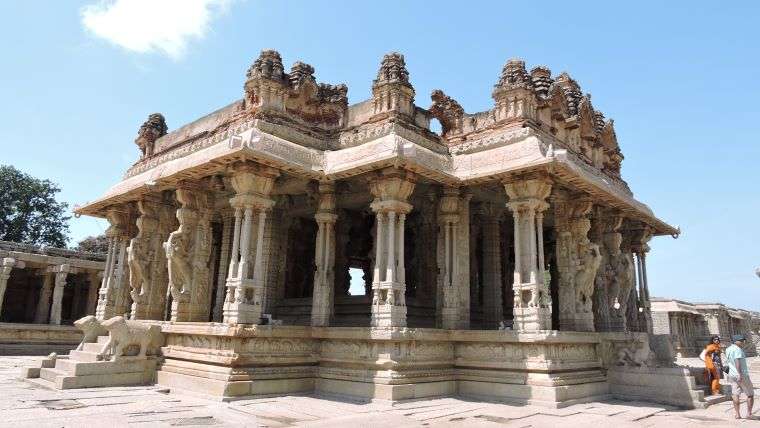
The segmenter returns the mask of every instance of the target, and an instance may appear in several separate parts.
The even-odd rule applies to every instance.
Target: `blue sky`
[[[529,66],[546,65],[556,74],[567,70],[593,98],[594,106],[615,120],[617,135],[625,157],[622,172],[638,199],[650,205],[660,217],[683,228],[680,239],[654,238],[648,264],[651,295],[714,302],[760,310],[760,280],[752,272],[760,263],[759,130],[760,3],[754,2],[578,2],[418,2],[386,0],[381,2],[327,1],[224,1],[188,0],[179,5],[159,6],[156,1],[133,5],[92,2],[32,1],[0,3],[0,47],[4,55],[0,75],[0,120],[4,134],[0,142],[0,163],[11,164],[35,176],[49,178],[62,186],[61,199],[73,205],[95,198],[116,182],[139,154],[133,142],[137,129],[150,112],[163,112],[171,130],[240,97],[246,69],[262,48],[274,48],[281,52],[287,67],[298,59],[314,65],[319,81],[348,84],[351,103],[366,99],[382,54],[394,50],[404,53],[420,106],[428,106],[431,89],[442,88],[472,113],[492,107],[490,92],[505,60],[521,56]],[[71,220],[72,242],[105,229],[105,221],[85,218]]]

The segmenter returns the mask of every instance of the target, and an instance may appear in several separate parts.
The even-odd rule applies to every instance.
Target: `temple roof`
[[[548,67],[536,66],[528,72],[522,60],[512,59],[505,64],[493,88],[494,108],[484,112],[466,113],[460,104],[440,90],[432,91],[430,109],[417,106],[403,55],[396,53],[385,54],[372,85],[372,99],[348,106],[346,86],[317,83],[312,65],[297,61],[287,73],[277,51],[265,50],[252,64],[245,76],[242,99],[168,133],[163,116],[153,113],[141,127],[136,141],[144,155],[127,171],[123,181],[109,190],[103,198],[76,209],[80,213],[100,216],[109,204],[124,202],[156,187],[198,175],[223,172],[226,161],[246,159],[280,168],[293,174],[315,179],[340,179],[390,165],[402,166],[434,181],[457,185],[473,185],[537,170],[547,171],[568,184],[592,195],[600,201],[652,226],[657,234],[679,234],[678,230],[656,218],[650,209],[636,200],[619,172],[623,156],[618,146],[613,122],[593,108],[590,95],[583,94],[577,82],[565,72],[553,77]],[[442,132],[438,134],[429,130],[432,117],[441,121]]]

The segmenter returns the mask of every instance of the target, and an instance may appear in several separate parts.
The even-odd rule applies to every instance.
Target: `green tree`
[[[99,235],[97,236],[89,236],[79,241],[75,249],[79,251],[89,252],[96,253],[106,253],[108,250],[108,238],[104,235]]]
[[[68,221],[71,217],[65,215],[68,204],[56,201],[55,196],[61,189],[55,183],[30,176],[9,165],[0,165],[0,240],[12,241],[36,245],[44,245],[65,248],[68,241],[68,234],[69,230]]]

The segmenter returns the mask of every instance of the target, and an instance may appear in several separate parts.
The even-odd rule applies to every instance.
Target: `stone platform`
[[[512,331],[342,327],[250,326],[202,323],[161,323],[166,345],[162,349],[164,359],[157,372],[157,384],[225,401],[232,401],[251,396],[315,393],[361,399],[394,401],[449,396],[468,397],[479,400],[558,407],[613,397],[650,400],[690,407],[703,407],[704,397],[688,371],[635,367],[635,348],[646,345],[646,335],[637,333],[589,333],[546,331],[520,333]],[[620,361],[620,354],[630,355],[630,361]]]
[[[82,333],[76,328],[72,326],[41,324],[0,323],[0,355],[47,355],[52,352],[64,355],[69,350],[77,346],[82,339]]]
[[[209,400],[155,386],[111,387],[92,389],[52,390],[18,380],[17,373],[21,367],[30,365],[35,359],[31,357],[0,357],[0,418],[2,424],[19,428],[72,427],[79,426],[146,427],[198,426],[233,427],[249,426],[288,427],[457,427],[558,427],[569,428],[594,426],[623,428],[644,426],[657,427],[709,426],[715,428],[742,426],[760,426],[760,420],[734,421],[730,403],[722,403],[706,409],[680,410],[667,406],[636,401],[602,400],[555,409],[529,405],[513,405],[472,401],[461,398],[422,399],[395,403],[341,399],[335,397],[306,395],[290,395],[268,398],[248,398],[227,403]]]

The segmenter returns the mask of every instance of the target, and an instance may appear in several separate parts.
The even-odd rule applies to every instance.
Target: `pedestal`
[[[261,302],[262,298],[262,292],[261,287],[250,286],[251,280],[245,281],[228,282],[228,287],[232,288],[228,292],[233,293],[234,298],[224,304],[223,315],[225,323],[248,324],[261,324],[262,308]]]
[[[387,282],[382,282],[373,286],[373,291],[375,296],[379,297],[379,300],[375,300],[372,305],[371,324],[374,327],[402,327],[406,325],[406,317],[407,311],[404,294],[405,288],[403,284]]]
[[[526,331],[547,330],[551,329],[551,312],[545,308],[537,307],[522,307],[513,309],[514,319],[514,329],[518,331]]]

